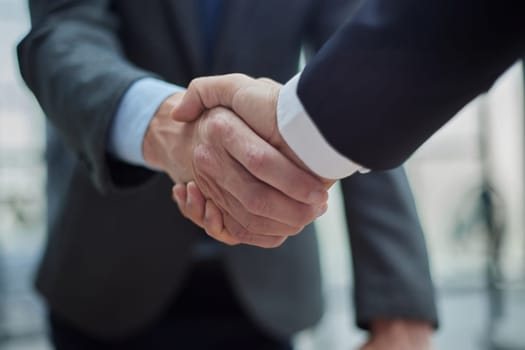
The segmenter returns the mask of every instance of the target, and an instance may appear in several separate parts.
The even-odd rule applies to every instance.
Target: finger
[[[213,239],[230,246],[234,246],[243,243],[233,237],[225,228],[218,233],[212,232],[205,232]]]
[[[260,235],[252,233],[247,230],[235,220],[231,215],[225,214],[224,217],[224,222],[226,230],[231,238],[241,243],[259,247],[264,248],[274,248],[278,247],[283,244],[286,240],[288,236],[274,236]]]
[[[260,137],[249,129],[243,126],[242,122],[238,120],[230,120],[231,126],[237,132],[226,132],[230,137],[226,136],[221,138],[224,146],[231,156],[242,164],[247,171],[262,181],[277,189],[286,195],[298,201],[308,204],[318,204],[325,203],[328,199],[328,194],[325,183],[312,175],[307,171],[302,169],[286,157]]]
[[[224,226],[224,217],[223,210],[211,200],[206,200],[205,227],[205,232],[212,238],[218,241],[230,246],[234,246],[240,244],[241,242],[233,237],[227,230]]]
[[[194,181],[190,181],[186,186],[187,192],[187,196],[185,206],[185,213],[188,218],[200,226],[204,228],[204,220],[205,212],[206,200],[198,188]]]
[[[238,220],[246,220],[245,215],[253,215],[246,217],[252,219],[254,215],[274,220],[292,227],[301,227],[311,222],[325,211],[326,202],[319,206],[315,205],[308,205],[297,201],[285,195],[281,192],[257,179],[232,158],[228,157],[214,156],[217,150],[208,146],[203,146],[195,148],[194,159],[194,167],[195,177],[200,187],[208,188],[205,194],[213,199],[215,203],[223,207]],[[231,194],[239,203],[228,202],[225,198],[225,193]]]
[[[268,142],[271,140],[280,142],[274,146],[281,146],[282,140],[278,129],[277,116],[277,102],[280,89],[280,85],[271,84],[255,80],[248,85],[238,90],[233,97],[232,103],[230,109],[247,124],[259,135]]]
[[[222,213],[218,207],[210,200],[205,200],[203,195],[195,184],[192,182],[185,186],[179,186],[189,193],[188,197],[193,207],[194,207],[205,202],[205,208],[192,211],[188,210],[186,203],[186,197],[180,199],[185,216],[202,228],[211,237],[223,243],[232,246],[242,243],[236,239],[226,231],[223,225]],[[199,216],[204,212],[204,217]]]
[[[204,228],[208,235],[216,235],[220,234],[223,229],[223,217],[221,212],[219,208],[211,200],[207,200],[205,205],[204,224]]]
[[[231,108],[233,103],[233,99],[236,92],[243,87],[247,86],[254,79],[242,74],[229,74],[227,75],[199,78],[193,80],[188,87],[185,95],[180,104],[173,109],[172,114],[172,118],[179,121],[192,121],[198,118],[205,110],[213,107],[222,106]]]
[[[201,78],[192,81],[181,102],[172,111],[172,119],[179,121],[193,121],[200,117],[205,110],[220,106],[231,109],[265,140],[282,140],[277,128],[276,109],[280,85],[276,83],[269,84],[270,80],[257,80],[242,74],[231,74],[227,75]]]
[[[206,204],[204,210],[204,217],[203,221],[199,220],[197,216],[189,213],[186,207],[187,189],[185,185],[177,186],[177,202],[181,203],[179,207],[185,216],[188,217],[193,216],[192,221],[199,226],[204,229],[209,236],[223,243],[231,246],[240,244],[240,242],[232,237],[225,229],[223,225],[223,215],[221,209],[210,200],[205,200]],[[205,197],[197,186],[192,191],[194,197],[202,196],[203,200]],[[210,188],[206,183],[201,183],[208,192]],[[200,200],[193,201],[195,202],[200,202]],[[175,186],[174,188],[174,194],[175,192]]]
[[[303,229],[306,224],[300,223],[293,225],[286,224],[274,219],[253,214],[243,208],[243,206],[235,197],[228,193],[225,193],[226,200],[229,204],[227,206],[229,210],[225,210],[231,217],[235,218],[238,223],[246,230],[254,234],[272,236],[293,236],[299,234]]]
[[[205,200],[202,195],[198,189],[196,190],[196,185],[192,182],[187,185],[181,184],[175,185],[172,190],[172,195],[178,206],[180,211],[184,216],[192,221],[197,225],[202,228],[204,228],[204,210],[205,212],[204,204]]]
[[[230,234],[227,229],[223,225],[223,215],[219,208],[211,201],[206,201],[206,211],[209,211],[208,216],[217,218],[218,220],[220,216],[220,225],[218,221],[215,224],[210,222],[210,226],[205,229],[207,235],[216,240],[230,246],[241,244],[241,242]],[[209,220],[214,220],[213,218]]]
[[[222,231],[223,227],[222,213],[218,207],[210,200],[206,200],[199,188],[192,182],[188,184],[190,201],[195,209],[191,214],[186,207],[186,186],[182,185],[176,186],[174,188],[174,194],[177,198],[177,203],[183,203],[185,215],[197,224],[205,229],[208,233],[212,232],[218,234]],[[198,208],[198,206],[204,204],[204,208]],[[200,216],[204,213],[202,217]]]
[[[177,184],[172,187],[172,197],[177,204],[179,208],[179,209],[182,213],[184,209],[185,210],[186,197],[187,195],[186,186],[182,184]]]
[[[218,207],[222,214],[226,213],[233,217],[242,227],[253,234],[257,234],[273,236],[290,236],[298,234],[304,228],[303,224],[292,226],[267,217],[264,217],[253,214],[246,210],[244,206],[230,193],[218,187],[211,190],[211,197],[214,198],[214,204]],[[209,182],[209,179],[204,181]]]

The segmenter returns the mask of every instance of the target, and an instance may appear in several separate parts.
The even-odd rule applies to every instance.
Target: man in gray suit
[[[177,86],[185,87],[195,77],[236,71],[286,82],[297,70],[300,51],[303,44],[315,52],[348,15],[353,2],[340,0],[304,1],[236,0],[208,3],[202,1],[60,0],[31,0],[32,29],[19,46],[19,58],[22,75],[48,117],[48,242],[36,282],[49,307],[53,342],[58,349],[162,349],[178,347],[184,349],[289,349],[292,334],[316,324],[322,314],[322,297],[317,243],[311,225],[276,249],[267,250],[243,245],[230,247],[216,243],[178,213],[169,195],[173,180],[183,181],[184,168],[176,166],[178,152],[192,141],[174,137],[175,124],[161,124],[177,95]],[[422,349],[428,345],[431,327],[437,324],[433,292],[423,237],[405,176],[400,169],[354,177],[343,182],[356,285],[355,296],[358,326],[371,330],[370,349]],[[152,147],[158,162],[146,162],[141,154],[145,130],[155,124],[169,126],[159,131]],[[248,127],[239,123],[232,131],[232,140],[241,138],[263,144]],[[282,172],[293,172],[305,179],[311,176],[283,157]],[[316,215],[326,197],[303,204],[305,215]],[[215,111],[202,123],[233,122],[224,111]],[[217,145],[228,155],[230,145]],[[294,218],[278,218],[289,223]],[[161,168],[169,177],[154,169]],[[263,246],[275,243],[256,242]],[[221,181],[215,176],[208,181]]]

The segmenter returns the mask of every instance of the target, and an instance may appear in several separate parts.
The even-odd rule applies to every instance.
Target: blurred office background
[[[413,156],[407,167],[428,242],[434,279],[437,287],[442,326],[436,337],[436,349],[525,349],[525,226],[524,219],[525,147],[523,71],[521,65],[516,65],[497,84],[488,96],[479,99],[470,105]],[[18,74],[14,47],[28,29],[29,24],[24,0],[0,0],[0,350],[50,350],[45,335],[44,308],[32,288],[32,275],[45,240],[44,224],[45,208],[44,118],[35,101],[23,86]],[[352,281],[338,189],[332,190],[330,210],[319,222],[327,305],[327,313],[318,328],[297,336],[298,349],[352,349],[363,341],[365,335],[354,328],[350,298]]]

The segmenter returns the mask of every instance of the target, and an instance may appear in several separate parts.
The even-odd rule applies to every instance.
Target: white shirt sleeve
[[[363,173],[369,171],[358,164],[357,164],[338,152],[328,143],[305,110],[297,94],[297,86],[300,78],[300,74],[298,74],[282,87],[278,98],[277,109],[277,121],[279,130],[283,138],[300,159],[316,174],[322,177],[330,179],[339,179],[347,177],[358,171]]]

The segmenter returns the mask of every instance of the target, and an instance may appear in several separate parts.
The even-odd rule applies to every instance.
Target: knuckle
[[[197,170],[202,169],[209,169],[214,167],[215,163],[210,149],[207,145],[200,144],[194,148],[193,155],[193,161],[194,165]]]
[[[245,154],[247,167],[252,171],[259,171],[264,167],[268,157],[265,151],[257,147],[251,146],[246,149]]]
[[[231,123],[225,115],[224,113],[221,113],[221,110],[215,110],[214,113],[210,113],[208,116],[207,127],[208,132],[210,137],[218,139],[228,138],[234,131]]]
[[[201,83],[200,83],[202,78],[196,78],[192,80],[191,80],[188,86],[188,90],[197,90]]]
[[[191,92],[196,92],[199,96],[201,92],[202,81],[203,82],[202,78],[195,78],[189,83],[188,88],[187,90]]]
[[[231,73],[229,77],[233,79],[240,80],[245,80],[249,78],[246,74],[238,73]]]
[[[206,78],[194,78],[188,86],[188,92],[196,94],[200,100],[204,107],[208,108],[216,104],[215,97],[214,99],[213,89],[206,89],[207,83]]]

